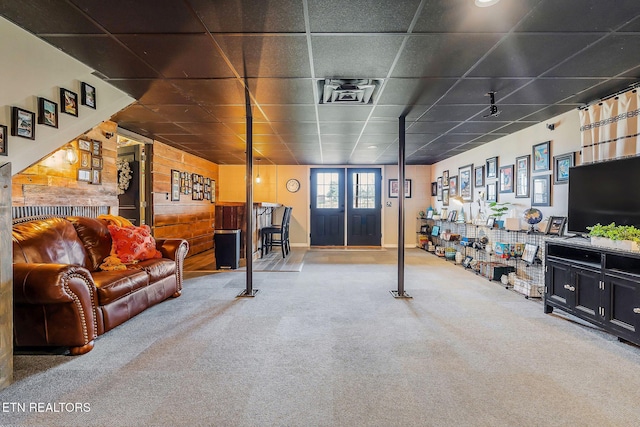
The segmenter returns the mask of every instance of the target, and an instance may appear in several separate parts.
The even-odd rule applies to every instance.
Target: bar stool
[[[261,257],[263,257],[265,253],[268,253],[275,246],[281,246],[283,258],[287,256],[290,251],[289,234],[289,226],[291,215],[292,207],[285,206],[284,210],[282,222],[280,225],[274,225],[267,227],[265,227],[260,230],[262,243],[261,250]]]

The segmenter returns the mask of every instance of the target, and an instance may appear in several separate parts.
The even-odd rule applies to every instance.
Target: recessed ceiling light
[[[479,7],[487,7],[492,6],[498,3],[501,0],[475,0],[475,5]]]

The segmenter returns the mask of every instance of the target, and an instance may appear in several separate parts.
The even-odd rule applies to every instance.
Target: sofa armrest
[[[163,258],[170,259],[174,261],[183,261],[187,254],[188,250],[188,242],[183,239],[156,239],[156,249],[162,253]]]
[[[86,268],[75,265],[39,263],[14,263],[13,270],[14,330],[16,344],[21,345],[56,345],[72,347],[72,354],[79,354],[89,351],[93,346],[93,341],[100,332],[99,321],[101,314],[98,308],[96,287],[90,272]]]

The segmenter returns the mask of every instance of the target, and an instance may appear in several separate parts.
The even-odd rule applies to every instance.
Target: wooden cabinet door
[[[593,270],[572,266],[573,286],[575,287],[574,296],[574,303],[575,311],[579,316],[593,321],[600,322],[601,320],[599,309],[601,305],[601,294],[600,285],[601,275],[600,271]]]
[[[571,273],[571,265],[567,263],[557,262],[558,261],[547,260],[545,282],[545,302],[552,303],[567,311],[572,312],[575,305],[575,287]],[[550,312],[550,308],[545,307],[545,311]]]
[[[622,275],[612,274],[605,274],[604,278],[605,298],[604,306],[606,326],[620,336],[637,342],[640,338],[640,285],[637,279],[628,278]]]

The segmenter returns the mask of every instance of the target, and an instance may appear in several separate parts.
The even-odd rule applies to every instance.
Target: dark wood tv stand
[[[557,308],[598,326],[615,335],[621,340],[640,345],[640,253],[619,251],[593,246],[587,241],[554,241],[546,241],[544,312],[550,313]]]

